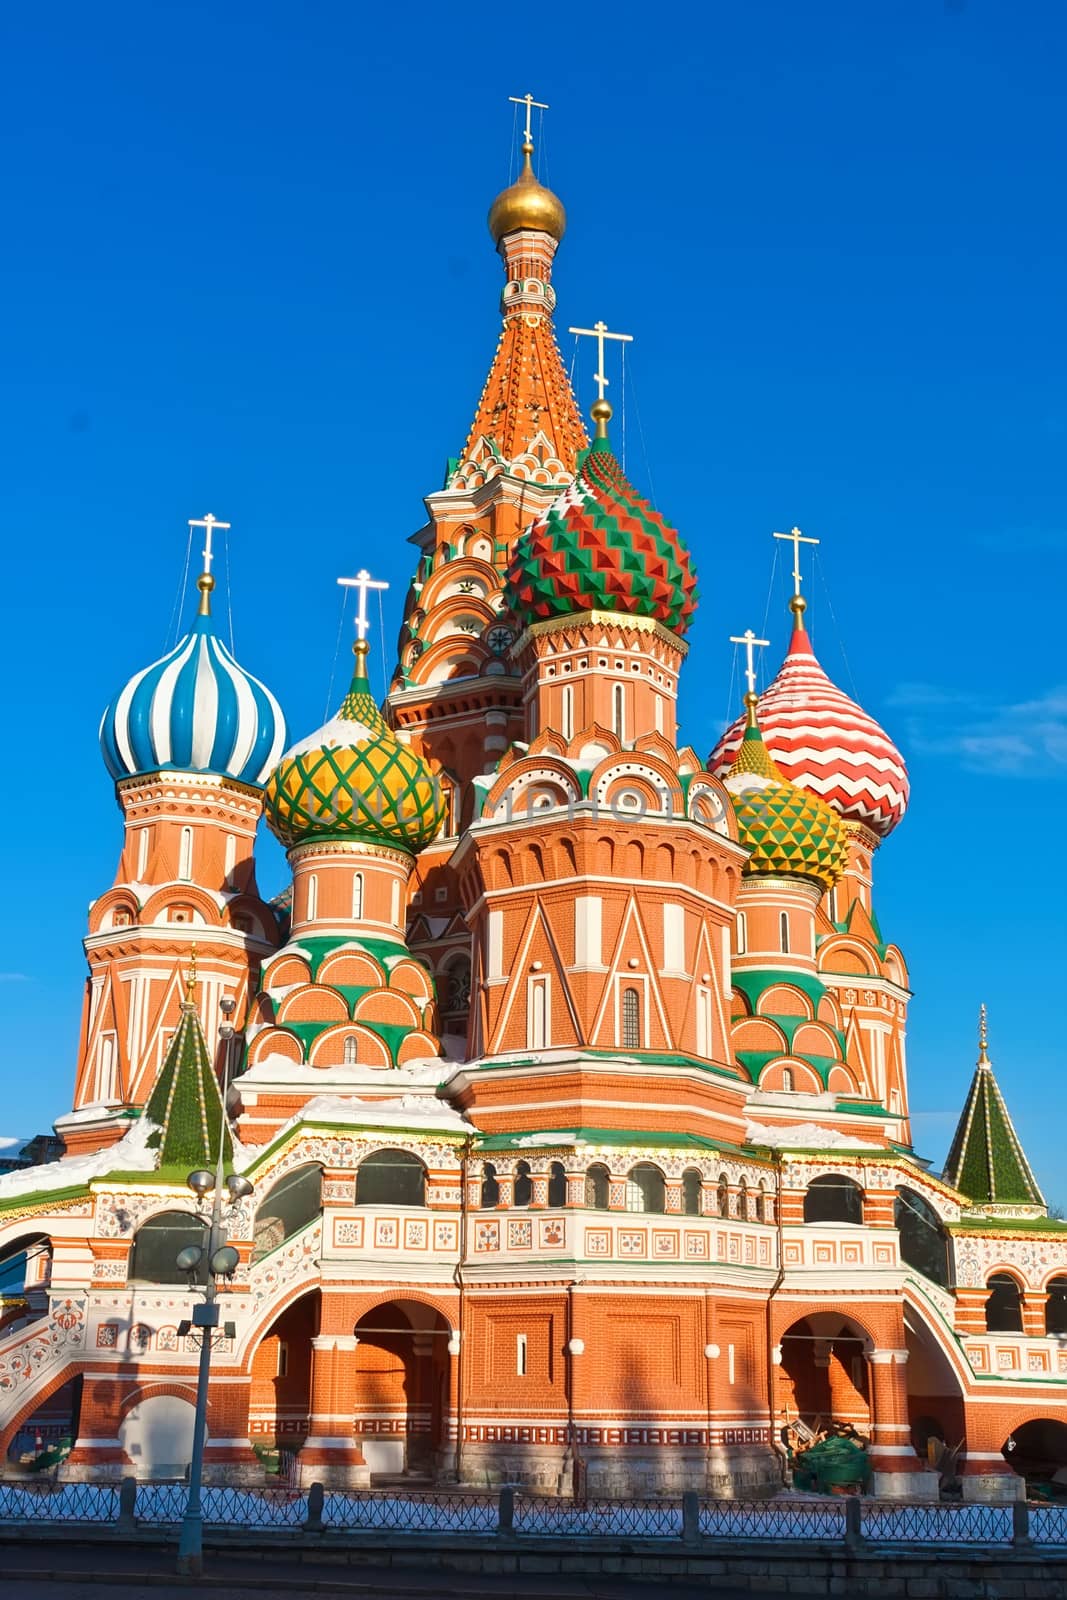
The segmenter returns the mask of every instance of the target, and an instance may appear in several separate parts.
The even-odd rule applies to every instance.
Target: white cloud
[[[893,691],[888,702],[903,713],[908,722],[908,746],[917,752],[954,758],[967,770],[993,776],[1067,777],[1067,686],[1053,686],[1031,700],[1001,705],[978,695],[921,682],[904,682]]]

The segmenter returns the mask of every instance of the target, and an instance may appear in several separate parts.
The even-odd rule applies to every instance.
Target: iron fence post
[[[137,1525],[136,1514],[137,1482],[131,1477],[126,1477],[120,1483],[117,1526],[121,1532],[134,1532]]]
[[[324,1485],[319,1482],[314,1482],[309,1486],[307,1516],[302,1526],[304,1532],[320,1533],[325,1531],[323,1519],[324,1497]]]
[[[1032,1547],[1033,1540],[1030,1533],[1029,1506],[1025,1500],[1021,1501],[1012,1501],[1012,1545],[1014,1549],[1028,1549]]]
[[[694,1545],[699,1542],[700,1532],[699,1526],[700,1506],[698,1491],[683,1491],[682,1502],[682,1542],[687,1545]]]
[[[845,1522],[844,1535],[844,1543],[847,1551],[852,1552],[862,1549],[865,1543],[862,1531],[862,1500],[857,1494],[845,1498],[844,1503]]]
[[[499,1492],[498,1513],[498,1524],[497,1531],[498,1535],[511,1535],[514,1530],[514,1503],[515,1497],[514,1488],[510,1486],[503,1486]]]

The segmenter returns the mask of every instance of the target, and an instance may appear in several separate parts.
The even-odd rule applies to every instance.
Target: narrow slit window
[[[614,687],[613,696],[613,717],[614,731],[621,740],[625,737],[624,718],[624,687],[619,684]]]
[[[364,894],[364,876],[362,872],[356,872],[353,877],[352,908],[352,916],[355,921],[363,918]]]
[[[790,940],[789,921],[787,913],[783,912],[780,915],[780,948],[783,953],[789,953],[790,949]]]
[[[528,1348],[528,1339],[526,1334],[517,1334],[516,1339],[516,1372],[518,1376],[527,1376]]]
[[[640,994],[636,988],[629,987],[624,990],[622,998],[622,1049],[639,1049],[641,1045]]]
[[[192,827],[183,827],[181,831],[179,855],[179,866],[178,877],[184,881],[189,881],[192,876],[193,833]]]

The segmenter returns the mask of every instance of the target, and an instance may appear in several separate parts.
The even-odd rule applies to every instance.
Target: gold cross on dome
[[[752,629],[747,629],[742,636],[730,636],[730,642],[745,647],[746,655],[746,664],[745,675],[748,686],[748,692],[751,696],[756,694],[756,688],[755,651],[757,647],[766,647],[770,641],[758,638]]]
[[[367,595],[370,590],[385,591],[390,586],[387,582],[373,580],[365,569],[361,569],[354,578],[340,577],[337,581],[339,585],[357,589],[359,597],[356,623],[357,639],[361,641],[365,639],[368,627],[367,610]]]
[[[598,348],[598,366],[593,378],[598,388],[598,400],[604,400],[604,391],[609,382],[604,370],[605,341],[609,339],[621,342],[633,342],[633,336],[626,334],[609,331],[606,324],[602,320],[595,323],[593,328],[584,328],[570,327],[569,332],[578,336],[588,336],[596,339]]]
[[[527,94],[520,97],[508,97],[510,103],[526,106],[526,112],[524,136],[525,143],[532,144],[531,114],[534,108],[544,110],[550,107],[545,103],[536,102],[531,94]]]
[[[819,539],[804,536],[799,528],[794,526],[790,533],[776,532],[772,533],[775,539],[791,541],[794,548],[794,566],[792,575],[794,582],[794,598],[799,598],[801,594],[800,548],[801,544],[816,546],[820,543]]]
[[[204,573],[210,576],[213,557],[212,539],[214,530],[229,531],[231,525],[218,519],[211,514],[207,514],[204,518],[196,519],[188,519],[190,528],[201,527],[205,529],[205,547],[203,552],[204,564]]]

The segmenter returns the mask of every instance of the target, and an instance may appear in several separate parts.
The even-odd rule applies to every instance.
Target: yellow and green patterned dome
[[[286,848],[305,842],[355,840],[398,848],[415,855],[438,834],[445,820],[445,798],[427,763],[394,736],[374,701],[366,675],[367,644],[362,640],[355,645],[356,665],[350,689],[337,715],[322,728],[286,752],[268,780],[265,792],[265,817],[270,828]]]
[[[808,877],[828,890],[841,876],[847,860],[848,844],[845,828],[837,813],[815,795],[789,782],[777,767],[764,743],[756,716],[757,696],[746,695],[747,724],[742,741],[725,782],[738,820],[740,839],[752,851],[743,871],[745,875],[779,875]]]

